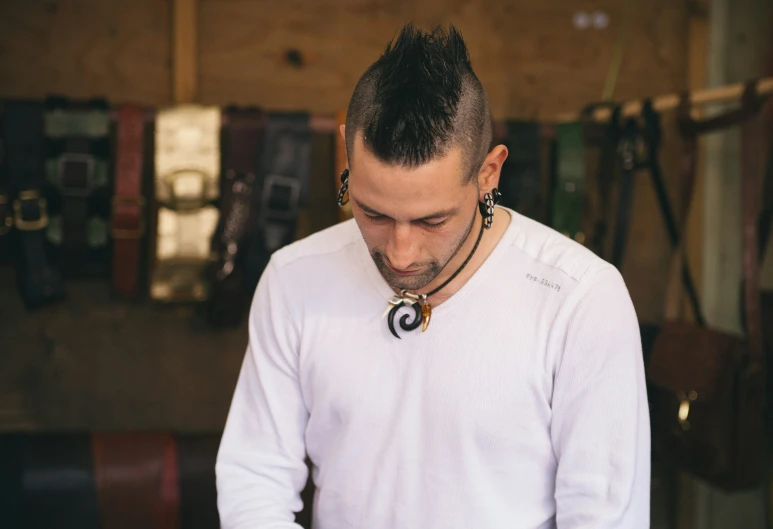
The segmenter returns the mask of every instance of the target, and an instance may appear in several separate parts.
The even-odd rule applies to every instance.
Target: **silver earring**
[[[494,188],[491,193],[484,193],[484,202],[481,206],[481,211],[483,218],[485,229],[491,229],[493,222],[494,212],[494,208],[501,198],[501,194],[497,188]]]
[[[348,188],[348,180],[349,172],[348,168],[341,173],[340,178],[342,185],[338,193],[337,200],[338,207],[342,207],[348,203],[348,197],[345,198]]]

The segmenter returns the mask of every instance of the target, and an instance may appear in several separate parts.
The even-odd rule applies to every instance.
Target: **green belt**
[[[88,257],[77,250],[78,246],[68,248],[68,238],[81,241],[88,248],[97,249],[106,247],[108,242],[108,219],[90,212],[95,190],[106,188],[109,184],[110,167],[105,148],[98,149],[95,142],[107,142],[110,132],[110,113],[100,109],[68,108],[60,108],[44,112],[44,128],[46,137],[52,141],[45,163],[46,180],[62,193],[62,210],[60,214],[53,214],[45,235],[52,244],[67,251],[63,254],[65,265],[69,264],[71,269],[80,269],[79,261]],[[77,188],[65,187],[65,167],[70,163],[86,163],[86,183],[79,184]],[[77,211],[75,222],[66,234],[63,216]]]
[[[557,153],[557,172],[552,204],[552,215],[551,224],[554,229],[581,243],[585,241],[585,235],[582,230],[585,196],[585,161],[582,125],[579,121],[572,123],[561,123],[556,125]]]

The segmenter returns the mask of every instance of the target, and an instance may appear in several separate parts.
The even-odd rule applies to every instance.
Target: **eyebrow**
[[[453,208],[451,209],[443,210],[427,215],[415,220],[419,221],[423,221],[443,218],[446,217],[451,216],[457,212],[459,208]],[[358,206],[358,207],[371,216],[378,216],[389,217],[370,207],[353,197],[351,198]]]

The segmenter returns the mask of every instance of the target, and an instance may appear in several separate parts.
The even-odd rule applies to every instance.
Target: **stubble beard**
[[[379,271],[387,283],[394,288],[401,290],[416,291],[425,287],[437,277],[462,248],[469,237],[475,222],[477,214],[477,204],[476,210],[463,235],[459,237],[454,246],[454,249],[441,265],[437,260],[433,260],[426,263],[421,263],[417,266],[425,270],[417,274],[406,277],[398,275],[387,265],[381,252],[377,251],[371,252],[371,256]],[[416,264],[412,264],[410,268],[417,268]]]

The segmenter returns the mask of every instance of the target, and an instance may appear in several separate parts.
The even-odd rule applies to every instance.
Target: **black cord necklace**
[[[400,328],[406,331],[411,331],[417,329],[421,324],[423,332],[427,330],[431,317],[432,308],[427,299],[438,292],[450,283],[467,265],[476,251],[481,241],[485,225],[483,221],[475,244],[467,258],[455,272],[445,281],[439,286],[428,293],[424,294],[411,294],[405,290],[401,290],[401,294],[395,296],[389,300],[389,305],[383,315],[388,317],[388,326],[391,333],[400,340],[400,336],[397,333],[394,325],[394,321],[398,311],[401,307],[406,306],[413,308],[414,312],[413,319],[409,322],[410,314],[403,315],[399,320]]]

